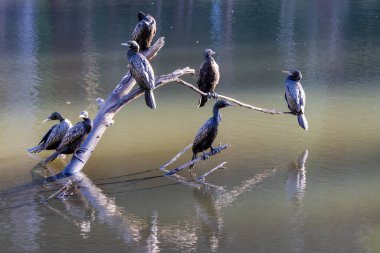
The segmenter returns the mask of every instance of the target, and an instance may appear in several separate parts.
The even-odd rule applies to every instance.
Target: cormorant
[[[138,12],[138,18],[139,22],[136,26],[132,34],[132,40],[137,42],[140,46],[140,50],[143,51],[150,48],[150,45],[156,33],[156,22],[154,18],[150,15],[142,12]]]
[[[72,124],[70,120],[63,118],[63,116],[58,112],[53,112],[48,118],[43,121],[43,123],[44,123],[51,120],[58,120],[61,122],[60,123],[53,126],[52,126],[39,143],[38,145],[32,148],[28,149],[28,152],[33,153],[38,153],[43,150],[49,150],[56,149],[59,145],[60,144],[63,137],[66,133],[72,126]]]
[[[129,48],[127,55],[128,59],[130,63],[130,69],[132,77],[136,80],[137,84],[143,89],[145,90],[145,97],[146,105],[152,109],[156,109],[156,105],[153,90],[155,86],[155,78],[153,69],[149,62],[143,54],[139,53],[139,44],[135,41],[129,41],[126,43],[121,44],[124,46],[128,46]]]
[[[285,99],[287,102],[289,110],[298,117],[298,122],[301,127],[306,130],[308,129],[308,123],[306,118],[304,114],[305,110],[306,96],[300,81],[302,78],[302,73],[298,70],[294,70],[290,71],[284,71],[282,72],[288,74],[286,81]]]
[[[212,145],[217,135],[219,125],[221,121],[221,116],[220,109],[229,106],[234,105],[225,100],[218,100],[213,107],[213,116],[209,119],[202,125],[198,131],[197,135],[195,137],[192,148],[193,153],[192,160],[196,159],[199,152],[203,152],[209,148],[210,148],[212,152],[219,152],[213,148]],[[191,170],[194,165],[192,165],[188,168]]]
[[[197,83],[200,90],[206,93],[210,93],[208,92],[214,93],[214,91],[219,81],[220,75],[219,71],[219,67],[212,56],[212,55],[216,54],[215,52],[210,49],[206,49],[204,52],[204,61],[201,65],[199,72],[199,75]],[[201,97],[198,103],[198,107],[203,107],[208,100],[208,96],[201,96]]]
[[[74,153],[77,148],[83,143],[88,134],[92,128],[92,122],[89,117],[87,110],[80,113],[79,117],[84,120],[79,122],[67,131],[62,140],[59,146],[57,147],[56,152],[44,160],[42,163],[47,163],[52,161],[62,154],[70,154]]]

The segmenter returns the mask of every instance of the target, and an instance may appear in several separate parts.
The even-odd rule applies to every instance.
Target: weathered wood
[[[210,170],[202,175],[196,178],[196,181],[200,181],[203,182],[206,176],[207,176],[217,170],[221,168],[223,168],[223,166],[228,162],[224,162],[215,167]]]
[[[177,173],[183,169],[200,161],[203,160],[203,156],[201,156],[191,161],[164,174],[164,176],[169,176]],[[224,144],[226,145],[219,146],[216,148],[214,148],[220,151],[221,151],[230,147],[230,144]],[[218,153],[211,151],[208,153],[206,153],[206,156],[212,156]]]
[[[139,88],[131,91],[136,82],[131,76],[129,72],[124,76],[99,110],[93,121],[93,128],[82,145],[75,153],[69,163],[60,174],[66,176],[71,175],[82,170],[84,166],[91,156],[102,136],[108,127],[112,124],[114,115],[129,101],[128,98],[141,96],[144,92],[143,90]],[[183,75],[188,74],[193,74],[195,71],[189,68],[185,68],[183,69],[177,70],[170,74],[159,77],[156,81],[156,85],[160,86],[173,81]],[[164,44],[164,38],[161,36],[151,48],[143,53],[149,60],[155,57],[158,51],[161,49]]]
[[[257,111],[269,114],[274,114],[281,115],[290,114],[294,115],[294,113],[290,112],[283,112],[257,107],[244,103],[233,98],[215,93],[215,94],[218,98],[227,100],[233,103],[242,107],[243,107]],[[204,92],[203,92],[196,87],[189,83],[179,78],[175,81],[178,83],[190,88],[191,89],[199,94],[207,96],[209,94]]]
[[[168,166],[174,162],[183,154],[190,148],[192,147],[192,143],[191,143],[187,146],[180,152],[167,163],[161,166],[159,169],[162,171]]]

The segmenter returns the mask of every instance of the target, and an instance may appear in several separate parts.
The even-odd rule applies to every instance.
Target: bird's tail
[[[145,97],[146,105],[152,109],[156,109],[156,107],[155,98],[152,90],[146,90],[145,93]]]
[[[36,146],[28,149],[26,150],[30,153],[38,153],[42,151],[43,150],[44,142]]]
[[[302,115],[298,115],[298,122],[301,127],[305,130],[308,130],[308,123],[306,118],[304,114],[300,114]]]
[[[50,156],[45,159],[40,163],[45,164],[46,164],[52,161],[58,157],[61,153],[57,151]]]
[[[197,153],[193,153],[192,160],[195,160],[197,157]],[[189,166],[189,170],[191,170],[195,165],[196,164],[192,164]]]
[[[208,97],[206,96],[201,96],[198,103],[198,108],[203,107],[206,103],[208,101]]]

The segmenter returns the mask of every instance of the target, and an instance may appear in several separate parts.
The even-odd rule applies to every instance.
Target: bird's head
[[[143,12],[139,12],[138,15],[138,20],[141,21],[145,18],[146,14]]]
[[[214,109],[217,109],[215,108],[219,109],[230,106],[233,106],[233,104],[227,101],[222,99],[223,100],[218,100],[214,105]]]
[[[209,49],[205,49],[204,52],[204,58],[207,59],[208,59],[212,56],[216,54],[213,50]]]
[[[129,47],[129,49],[135,52],[139,52],[140,48],[139,44],[135,41],[129,41],[125,43],[120,44],[123,46],[125,46]]]
[[[82,111],[79,116],[79,118],[86,119],[90,118],[89,117],[89,115],[87,111]]]
[[[58,112],[53,112],[48,118],[43,121],[43,123],[44,123],[51,120],[58,120],[62,119],[62,115]]]
[[[302,78],[302,74],[299,70],[295,69],[294,70],[288,71],[281,71],[284,73],[289,75],[288,77],[293,80],[296,81],[300,81]]]

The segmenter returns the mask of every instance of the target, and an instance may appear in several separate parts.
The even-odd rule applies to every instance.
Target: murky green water
[[[380,102],[380,1],[321,1],[173,1],[63,1],[3,0],[0,4],[0,176],[0,252],[304,252],[380,252],[380,167]],[[157,75],[169,73],[176,69],[188,66],[198,69],[201,62],[203,49],[211,48],[218,53],[216,59],[220,66],[221,76],[218,92],[257,106],[285,110],[283,69],[297,67],[303,71],[303,85],[307,95],[306,113],[310,127],[308,133],[299,128],[294,116],[274,116],[251,111],[243,108],[227,108],[222,111],[223,121],[216,142],[230,143],[232,147],[195,167],[198,175],[226,160],[228,169],[218,171],[207,177],[208,187],[178,182],[171,178],[157,177],[163,173],[156,170],[192,141],[198,128],[211,114],[212,102],[202,109],[196,107],[198,96],[186,88],[173,83],[155,91],[158,109],[150,111],[141,99],[130,104],[117,114],[114,125],[107,131],[80,177],[82,181],[75,194],[66,200],[53,199],[46,205],[38,203],[51,194],[57,185],[38,186],[32,183],[44,175],[60,171],[70,159],[54,161],[47,170],[35,165],[51,153],[45,151],[33,157],[26,153],[26,149],[36,144],[50,125],[41,123],[52,111],[59,111],[76,123],[79,111],[88,110],[92,118],[96,113],[95,98],[106,98],[126,71],[126,51],[119,43],[127,41],[136,23],[136,15],[141,9],[155,16],[158,23],[158,36],[165,36],[166,44],[152,64]],[[186,162],[192,155],[188,153],[173,166]],[[188,81],[195,83],[195,79],[187,77]],[[180,176],[188,177],[185,170]]]

